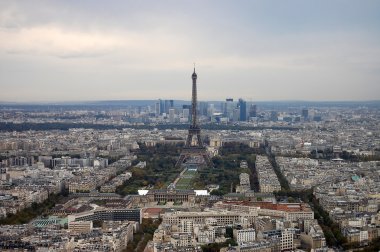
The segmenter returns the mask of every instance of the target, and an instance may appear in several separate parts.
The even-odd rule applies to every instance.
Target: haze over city
[[[0,1],[0,102],[40,102],[144,99],[190,99],[190,76],[195,61],[198,75],[199,100],[223,100],[227,97],[241,97],[249,101],[278,100],[380,100],[380,1],[148,1]]]

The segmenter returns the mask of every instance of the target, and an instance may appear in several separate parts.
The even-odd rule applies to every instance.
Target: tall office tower
[[[202,116],[207,116],[207,114],[208,102],[199,102],[199,114]]]
[[[235,123],[236,122],[240,120],[239,116],[240,118],[240,109],[238,108],[234,108],[233,113],[232,119]]]
[[[303,109],[302,110],[302,116],[304,120],[307,120],[309,115],[308,114],[308,110],[309,109],[305,108]]]
[[[226,117],[232,120],[233,118],[233,112],[235,108],[235,106],[232,98],[227,98],[226,100],[224,113]]]
[[[223,102],[223,100],[220,104],[220,109],[221,113],[225,115],[226,113],[226,102]]]
[[[151,113],[155,113],[155,106],[149,105],[147,106],[145,111],[150,114]]]
[[[160,102],[157,101],[154,105],[154,112],[155,116],[159,116],[160,114]]]
[[[170,101],[169,100],[165,100],[164,103],[164,111],[168,116],[170,105]]]
[[[247,121],[247,110],[246,101],[242,100],[244,99],[239,99],[239,103],[240,115],[240,121]]]
[[[191,118],[191,112],[190,114],[191,109],[191,105],[182,105],[183,110],[188,109],[189,113],[189,117],[188,115],[189,120],[193,120]]]
[[[164,112],[165,114],[165,104],[163,100],[159,99],[158,102],[159,100],[160,108],[160,114],[161,116]]]
[[[249,113],[249,117],[257,117],[257,105],[255,104],[251,104],[250,107]]]
[[[187,119],[188,121],[189,119],[190,113],[190,109],[188,108],[184,108],[183,111],[183,118]]]
[[[164,106],[165,106],[164,110],[166,114],[169,114],[169,110],[170,108],[174,108],[174,101],[172,100],[165,100]]]
[[[156,117],[160,115],[160,100],[157,100],[155,104],[155,115]]]
[[[174,108],[170,108],[169,111],[169,122],[171,123],[175,123],[175,109]]]
[[[209,104],[207,111],[207,116],[211,117],[211,115],[212,117],[215,111],[215,109],[214,104]]]
[[[194,67],[194,71],[192,75],[192,102],[191,106],[192,116],[191,124],[189,128],[188,133],[187,139],[184,147],[181,152],[180,156],[176,164],[177,167],[180,167],[187,158],[194,157],[202,157],[204,161],[208,167],[213,167],[212,163],[208,155],[205,147],[201,138],[201,130],[198,124],[197,117],[197,87],[196,83],[197,79],[197,75]],[[193,137],[197,137],[195,143],[193,141]]]

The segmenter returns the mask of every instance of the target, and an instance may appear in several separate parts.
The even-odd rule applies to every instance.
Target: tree
[[[226,232],[225,237],[228,238],[233,238],[233,228],[231,227],[226,227]]]
[[[210,195],[222,196],[226,193],[225,192],[219,189],[215,190],[212,190],[210,193]]]

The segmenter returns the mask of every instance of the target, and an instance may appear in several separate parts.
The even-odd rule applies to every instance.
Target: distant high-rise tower
[[[161,114],[160,111],[160,100],[158,100],[157,102],[156,100],[155,107],[155,115],[156,117],[160,115]]]
[[[235,123],[236,122],[240,120],[240,109],[237,107],[233,109],[233,114],[232,119]]]
[[[169,111],[169,122],[171,123],[175,123],[175,109],[174,108],[170,108]]]
[[[255,104],[251,104],[249,113],[249,117],[257,117],[257,105]]]
[[[174,107],[174,101],[172,100],[165,100],[164,106],[165,108],[164,107],[164,112],[167,114],[169,114],[169,109]]]
[[[177,167],[181,166],[185,160],[190,157],[198,156],[203,157],[204,161],[208,167],[213,167],[212,163],[203,144],[200,133],[202,132],[198,124],[197,117],[197,87],[196,83],[197,79],[197,75],[194,67],[194,71],[192,75],[192,93],[191,116],[191,124],[189,128],[188,133],[187,139],[184,147],[176,164]],[[194,136],[196,136],[196,141],[193,141]]]
[[[186,108],[184,109],[183,109],[182,113],[183,117],[186,121],[186,123],[189,119],[190,113],[190,109]]]
[[[302,116],[304,120],[307,120],[309,115],[308,110],[309,109],[306,108],[302,109]]]
[[[238,101],[240,112],[240,121],[247,121],[247,110],[246,101],[242,100],[244,99],[239,99],[239,103]]]
[[[233,119],[233,114],[235,107],[236,109],[236,104],[234,103],[233,98],[227,98],[225,103],[225,107],[223,112],[225,116],[231,120]]]
[[[202,116],[207,116],[208,102],[199,102],[199,114]]]
[[[159,109],[161,116],[164,112],[165,114],[165,104],[163,100],[160,99],[158,100],[159,102],[160,109]]]

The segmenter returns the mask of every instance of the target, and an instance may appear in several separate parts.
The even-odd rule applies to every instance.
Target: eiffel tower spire
[[[197,75],[195,71],[195,65],[194,67],[194,71],[192,75],[192,81],[193,79],[192,86],[192,104],[191,102],[192,108],[192,120],[191,127],[195,128],[198,127],[197,120],[197,87],[196,83],[197,79]]]
[[[197,117],[197,75],[195,71],[195,63],[194,65],[194,71],[192,75],[192,114],[191,112],[192,117],[191,124],[188,133],[187,139],[184,147],[178,160],[176,164],[177,167],[181,166],[184,161],[189,157],[198,156],[202,157],[207,166],[212,167],[212,163],[203,144],[200,133],[202,132],[198,124]],[[196,136],[196,144],[192,146],[192,141],[194,136]]]

